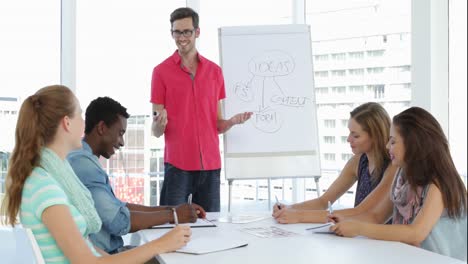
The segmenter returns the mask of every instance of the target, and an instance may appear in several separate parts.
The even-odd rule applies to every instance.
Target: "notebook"
[[[216,224],[206,219],[198,218],[196,222],[194,223],[186,223],[183,225],[188,225],[193,228],[202,227],[216,227]],[[159,229],[168,228],[172,228],[176,225],[175,224],[168,223],[161,225],[153,226],[152,229]]]

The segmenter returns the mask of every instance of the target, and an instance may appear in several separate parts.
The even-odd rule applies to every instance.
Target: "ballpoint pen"
[[[173,212],[173,216],[175,225],[178,225],[179,224],[177,215],[176,210],[175,208],[171,208]]]
[[[188,200],[187,202],[190,206],[192,203],[192,193],[190,193],[188,197]]]
[[[331,204],[331,203],[332,202],[328,201],[328,209],[329,215],[332,215],[333,214],[333,210]]]
[[[278,199],[276,195],[275,194],[276,204],[279,210],[280,208],[281,210],[281,207]]]

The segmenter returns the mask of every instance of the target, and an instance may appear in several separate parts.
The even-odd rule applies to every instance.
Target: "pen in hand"
[[[187,204],[191,206],[192,204],[192,193],[190,193],[187,200]],[[201,212],[199,211],[201,210],[196,210],[196,214],[198,218],[199,217],[202,218],[199,216]]]
[[[188,197],[188,200],[187,202],[190,206],[192,203],[192,193],[190,193]]]
[[[328,219],[329,219],[328,221],[333,223],[337,223],[337,219],[336,216],[333,216],[333,210],[332,205],[330,201],[328,201]]]
[[[281,210],[281,206],[278,199],[276,195],[275,194],[276,204],[279,210]]]
[[[173,216],[175,225],[177,226],[179,223],[177,215],[176,210],[175,208],[171,208],[173,212]]]

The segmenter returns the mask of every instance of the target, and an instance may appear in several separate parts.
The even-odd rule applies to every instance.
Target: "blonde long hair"
[[[26,180],[30,175],[34,167],[38,166],[40,159],[40,152],[42,148],[53,140],[56,134],[61,119],[65,116],[73,117],[76,102],[73,92],[65,86],[59,85],[55,85],[45,87],[39,90],[33,95],[28,97],[21,106],[17,122],[15,134],[15,146],[9,161],[9,166],[6,181],[6,193],[1,208],[1,214],[7,217],[4,222],[12,225],[16,224],[16,218],[19,212],[22,198],[22,192]]]
[[[375,162],[375,168],[373,172],[371,172],[371,177],[373,182],[379,182],[383,174],[384,164],[390,161],[389,153],[386,148],[387,141],[389,140],[389,133],[391,124],[391,120],[387,112],[380,104],[374,102],[370,102],[361,105],[356,108],[350,113],[351,117],[359,124],[364,131],[368,133],[372,141],[372,149],[373,159]]]

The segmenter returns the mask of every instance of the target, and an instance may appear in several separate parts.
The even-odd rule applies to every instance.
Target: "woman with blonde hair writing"
[[[390,164],[390,158],[385,146],[388,139],[391,120],[384,108],[380,104],[373,102],[369,102],[356,107],[350,114],[348,123],[349,135],[347,139],[354,155],[347,163],[336,180],[332,184],[324,194],[318,198],[287,206],[281,204],[273,206],[273,217],[280,223],[288,224],[286,223],[326,222],[328,213],[327,208],[329,203],[333,203],[347,191],[357,182],[357,186],[355,194],[355,208],[340,211],[342,215],[355,214],[358,212],[365,211],[374,204],[374,203],[380,196],[388,191],[395,175],[396,167]]]

